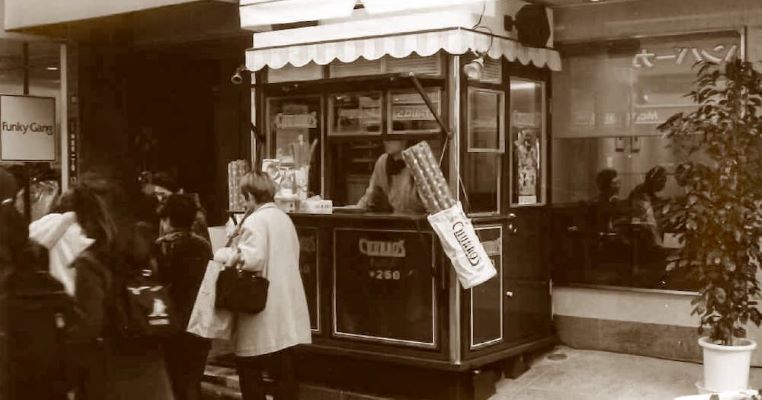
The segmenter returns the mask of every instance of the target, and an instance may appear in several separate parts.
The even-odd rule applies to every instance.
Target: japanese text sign
[[[6,95],[0,95],[0,161],[54,161],[56,157],[55,112],[55,98]]]
[[[638,68],[652,68],[661,62],[672,62],[678,65],[688,62],[691,65],[696,62],[705,61],[716,63],[727,62],[738,56],[738,45],[718,44],[710,48],[692,47],[674,47],[671,51],[661,52],[652,51],[644,48],[634,55],[632,62],[633,67]]]

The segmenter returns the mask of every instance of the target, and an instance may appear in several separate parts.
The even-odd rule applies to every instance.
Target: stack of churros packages
[[[444,251],[450,259],[461,285],[466,289],[476,286],[496,276],[496,270],[488,256],[470,220],[465,214],[459,202],[456,201],[428,144],[423,141],[402,152],[403,158],[413,175],[418,192],[429,215],[427,219],[439,238]]]
[[[236,160],[228,163],[228,183],[229,205],[229,211],[245,211],[244,199],[240,190],[240,179],[251,170],[249,164],[246,160]]]

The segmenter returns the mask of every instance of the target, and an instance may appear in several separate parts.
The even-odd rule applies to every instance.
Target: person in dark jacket
[[[59,212],[74,212],[79,223],[87,237],[94,239],[94,243],[74,260],[71,267],[76,270],[75,287],[75,300],[81,315],[70,334],[71,352],[77,356],[70,358],[70,373],[77,400],[104,399],[109,398],[109,380],[107,339],[110,319],[109,314],[113,299],[111,261],[115,241],[116,229],[110,214],[102,200],[87,186],[75,186],[62,195],[55,209]]]
[[[0,398],[11,400],[36,399],[51,400],[65,400],[69,386],[67,381],[63,362],[65,355],[65,347],[60,334],[64,331],[56,326],[57,318],[52,317],[54,312],[63,314],[70,302],[60,283],[47,274],[48,255],[45,248],[28,239],[28,228],[26,220],[16,209],[11,202],[4,202],[0,207],[0,331]],[[36,294],[31,298],[30,293]]]
[[[191,196],[182,194],[171,194],[160,211],[162,230],[167,233],[156,241],[156,258],[160,276],[163,281],[169,284],[170,294],[179,323],[182,328],[187,327],[193,306],[206,270],[207,263],[212,257],[211,247],[208,241],[191,231],[197,211],[197,206]],[[166,366],[176,400],[196,400],[202,398],[200,385],[212,341],[189,333],[184,330],[167,340],[165,347]]]

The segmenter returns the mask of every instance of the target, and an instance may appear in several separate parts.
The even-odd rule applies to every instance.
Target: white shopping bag
[[[234,320],[233,315],[230,311],[215,308],[216,284],[222,265],[210,259],[190,316],[187,331],[199,336],[210,339],[230,339],[232,334]]]
[[[490,279],[496,275],[496,270],[477,235],[470,220],[466,216],[461,207],[460,203],[449,208],[428,216],[428,220],[440,239],[444,251],[450,259],[462,286],[466,289],[476,286]]]

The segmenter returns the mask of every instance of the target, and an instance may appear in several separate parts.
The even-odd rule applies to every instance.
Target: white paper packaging
[[[196,299],[190,317],[187,331],[199,336],[210,339],[223,339],[227,340],[231,338],[233,327],[233,314],[229,311],[215,308],[216,284],[222,265],[217,262],[210,260],[208,264]]]
[[[450,259],[462,286],[466,289],[479,285],[496,275],[496,271],[474,229],[472,224],[463,211],[461,205],[458,203],[453,206],[428,216],[428,220],[440,239],[444,251]]]

